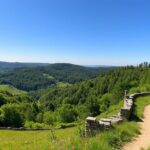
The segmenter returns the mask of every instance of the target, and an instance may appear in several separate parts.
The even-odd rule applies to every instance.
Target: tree
[[[77,113],[70,104],[64,104],[59,110],[60,120],[61,122],[68,123],[72,122],[76,120],[78,115],[77,114]]]
[[[21,114],[20,112],[19,114],[19,110],[16,104],[7,104],[1,107],[1,108],[3,116],[3,125],[7,127],[22,127],[24,122],[23,117]]]
[[[0,94],[0,106],[4,105],[6,102],[6,101],[3,95]]]
[[[103,112],[107,110],[111,104],[113,104],[115,100],[113,95],[109,93],[106,93],[106,95],[105,93],[99,101],[100,108],[100,112]]]
[[[99,114],[100,113],[99,109],[99,105],[97,99],[93,97],[89,97],[88,99],[87,108],[89,109],[90,113],[91,116],[95,116]]]

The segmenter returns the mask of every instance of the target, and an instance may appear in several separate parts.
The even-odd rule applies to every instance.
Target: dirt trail
[[[149,147],[150,145],[150,105],[149,105],[145,107],[144,113],[144,117],[143,122],[139,123],[141,127],[141,134],[130,143],[127,144],[127,146],[126,144],[122,150],[141,150],[141,148],[144,148],[145,149]]]

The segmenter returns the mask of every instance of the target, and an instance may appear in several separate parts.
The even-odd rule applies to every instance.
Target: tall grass
[[[61,149],[66,150],[66,149],[71,150],[108,150],[120,149],[120,148],[124,142],[128,142],[134,136],[138,134],[139,134],[139,125],[134,122],[123,122],[125,123],[121,124],[113,129],[109,131],[106,131],[96,135],[95,137],[83,138],[75,137],[71,137],[67,139],[54,144],[53,148],[57,150]]]
[[[149,105],[150,103],[150,96],[146,96],[144,97],[140,97],[136,99],[134,105],[135,103],[135,107],[134,114],[135,115],[139,118],[143,118],[144,117],[143,114],[145,106]]]
[[[77,127],[58,130],[56,130],[54,134],[56,135],[56,140],[52,140],[50,131],[0,131],[0,150],[115,150],[120,149],[125,142],[129,142],[132,138],[139,134],[140,129],[139,124],[133,121],[129,121],[131,122],[123,122],[122,124],[118,125],[114,125],[114,126],[111,130],[103,132],[97,133],[98,134],[94,137],[88,137],[84,138],[79,136],[78,129]],[[150,104],[150,96],[145,96],[147,97],[142,97],[137,99],[135,102],[135,114],[139,117],[143,117],[143,112],[146,105]],[[115,110],[112,112],[118,112],[116,111],[121,105],[121,103],[116,106],[112,106],[110,110]],[[109,109],[105,114],[109,115],[112,113]]]

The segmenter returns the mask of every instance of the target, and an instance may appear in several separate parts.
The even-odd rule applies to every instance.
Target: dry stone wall
[[[93,117],[88,117],[86,118],[85,127],[85,135],[93,134],[94,131],[99,130],[107,130],[111,128],[112,123],[119,123],[123,121],[124,120],[128,120],[130,117],[132,113],[133,109],[134,102],[136,98],[142,96],[146,96],[150,95],[150,92],[143,92],[139,93],[135,93],[130,95],[126,95],[125,93],[124,104],[124,105],[120,110],[118,114],[119,115],[113,115],[112,117],[108,118],[103,118],[99,120],[97,118]]]

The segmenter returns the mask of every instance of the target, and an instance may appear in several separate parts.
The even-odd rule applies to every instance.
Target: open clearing
[[[16,131],[0,130],[0,150],[52,150],[54,145],[56,146],[57,143],[51,139],[51,133],[48,129],[48,131]],[[59,139],[58,146],[63,139],[65,143],[65,139],[71,138],[70,135],[76,136],[76,129],[74,128],[70,128],[68,129],[57,130],[55,133],[57,135],[58,141]]]

